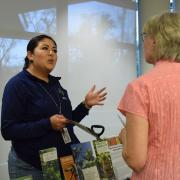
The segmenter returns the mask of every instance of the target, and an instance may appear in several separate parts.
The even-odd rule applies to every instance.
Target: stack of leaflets
[[[113,168],[111,156],[108,145],[108,141],[106,140],[94,140],[93,143],[97,159],[97,162],[99,174],[101,179],[106,180],[114,180],[116,179],[115,176]]]
[[[78,175],[78,179],[81,180],[100,180],[99,175],[96,164],[96,160],[94,156],[94,153],[92,147],[91,142],[86,142],[82,143],[76,144],[71,145],[73,155],[75,163],[76,163],[77,171]]]
[[[44,180],[60,180],[62,179],[60,174],[59,159],[57,156],[57,151],[55,147],[51,147],[53,148],[43,149],[45,150],[40,150],[40,155],[41,163],[43,174]]]
[[[111,137],[106,139],[108,143],[108,147],[110,152],[113,168],[115,175],[116,179],[119,180],[123,180],[127,178],[127,177],[131,175],[131,171],[129,167],[126,164],[123,158],[122,157],[122,153],[123,147],[118,137]]]
[[[123,158],[122,157],[122,150],[123,148],[121,143],[118,137],[111,137],[101,140],[95,140],[91,143],[92,142],[87,142],[83,143],[75,144],[71,146],[75,163],[77,167],[79,179],[77,180],[89,180],[93,179],[110,180],[123,180],[130,176],[131,176],[132,171],[130,169],[126,164]],[[99,177],[97,174],[97,169],[98,171]]]
[[[62,180],[59,164],[60,162],[62,168],[65,180],[123,180],[130,176],[132,172],[128,167],[124,161],[122,157],[122,145],[118,137],[113,137],[100,140],[95,140],[92,142],[87,142],[75,144],[71,145],[72,155],[70,155],[58,158],[56,148],[52,148],[46,149],[40,151],[40,155],[42,168],[44,180]],[[17,180],[30,180],[33,178],[28,176]]]
[[[77,178],[77,171],[75,163],[72,155],[70,155],[68,156],[60,157],[60,161],[63,172],[65,179],[66,180],[76,180]]]

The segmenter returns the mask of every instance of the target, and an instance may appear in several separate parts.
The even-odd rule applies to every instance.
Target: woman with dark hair
[[[105,101],[106,95],[105,88],[96,91],[94,85],[92,88],[87,94],[84,101],[81,103],[73,110],[66,90],[61,85],[59,81],[61,78],[50,75],[56,64],[57,58],[57,46],[55,41],[50,37],[46,35],[39,35],[30,40],[27,46],[27,54],[23,71],[19,73],[9,80],[5,87],[2,101],[1,124],[1,132],[5,140],[12,140],[12,147],[9,156],[8,161],[9,175],[11,180],[23,176],[32,175],[34,180],[39,180],[43,179],[40,162],[39,151],[45,149],[52,147],[56,147],[57,151],[59,157],[71,154],[71,144],[78,143],[79,141],[75,135],[73,130],[73,126],[67,123],[67,119],[71,119],[77,121],[81,121],[88,113],[90,108],[95,105],[102,105],[102,101]]]

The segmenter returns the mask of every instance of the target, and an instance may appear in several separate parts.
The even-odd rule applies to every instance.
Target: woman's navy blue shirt
[[[79,141],[75,135],[73,129],[72,124],[67,126],[72,142],[67,144],[64,143],[61,133],[52,129],[51,123],[49,118],[54,114],[58,114],[61,108],[61,112],[66,118],[74,120],[79,122],[81,120],[88,114],[88,109],[81,103],[73,110],[66,90],[61,86],[59,82],[60,78],[49,75],[49,83],[45,82],[33,76],[25,70],[11,78],[5,87],[2,101],[1,124],[1,133],[5,140],[11,140],[13,147],[20,158],[28,163],[32,164],[35,168],[41,169],[39,151],[45,149],[52,147],[56,147],[59,157],[71,154],[71,144],[78,143]]]

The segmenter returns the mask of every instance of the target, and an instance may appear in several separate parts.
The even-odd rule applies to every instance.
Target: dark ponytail
[[[29,66],[30,62],[27,56],[24,58],[25,63],[24,61],[24,64],[23,69],[27,69]]]

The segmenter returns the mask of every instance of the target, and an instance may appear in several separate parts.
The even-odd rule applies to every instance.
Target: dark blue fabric
[[[11,140],[14,148],[18,156],[23,160],[31,164],[37,168],[40,168],[40,164],[39,151],[40,150],[52,147],[57,147],[58,157],[66,155],[71,154],[71,150],[70,145],[79,142],[73,131],[73,125],[68,125],[67,127],[73,142],[65,145],[60,132],[53,130],[51,126],[49,118],[53,115],[59,113],[60,105],[61,102],[61,111],[63,115],[69,119],[74,119],[72,120],[78,121],[82,120],[88,113],[88,109],[86,109],[82,103],[80,104],[73,110],[66,90],[61,86],[59,82],[60,78],[49,75],[49,82],[47,83],[33,76],[25,70],[24,70],[9,80],[5,88],[2,101],[1,124],[1,133],[5,140]],[[51,94],[56,103],[54,103],[51,97],[47,93],[44,88]]]

